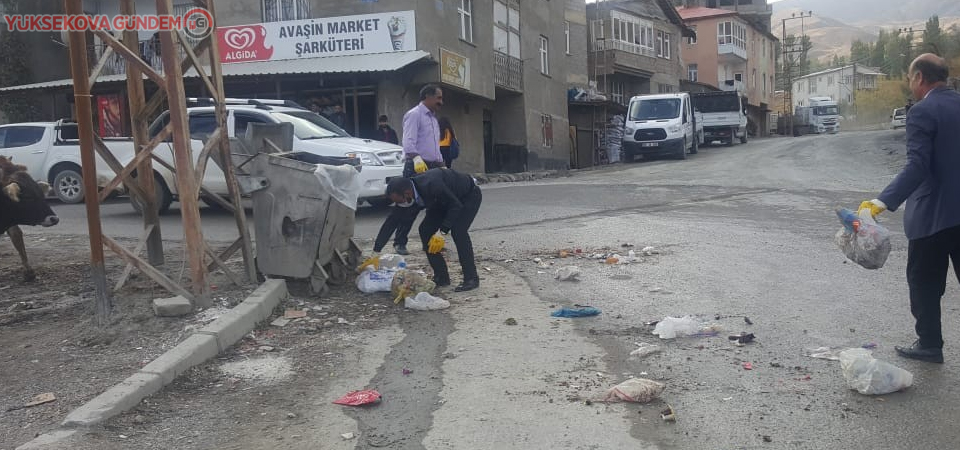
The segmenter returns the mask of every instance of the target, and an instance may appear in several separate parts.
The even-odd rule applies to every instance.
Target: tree
[[[800,44],[801,48],[800,59],[800,70],[801,74],[805,75],[811,73],[811,66],[809,58],[808,59],[809,52],[813,47],[812,41],[808,35],[803,35]]]
[[[909,96],[909,87],[905,80],[880,80],[877,89],[857,92],[856,104],[857,114],[857,121],[862,124],[873,124],[887,121],[892,110],[905,105]]]
[[[943,34],[940,26],[939,17],[934,14],[926,23],[925,29],[923,33],[923,41],[922,49],[926,52],[932,52],[938,54],[943,55],[944,44],[943,39]]]
[[[885,48],[888,36],[884,29],[880,29],[876,43],[871,48],[869,65],[876,67],[881,67],[885,66],[885,60],[886,52]],[[855,58],[851,58],[852,60],[856,60]]]
[[[0,86],[14,86],[29,83],[33,78],[25,57],[29,50],[20,33],[3,29],[0,33],[0,61],[5,61],[0,66]],[[40,111],[35,100],[30,98],[25,94],[19,93],[0,97],[0,110],[5,114],[7,122],[24,122],[38,120]]]
[[[846,58],[842,56],[835,54],[832,61],[831,66],[834,67],[842,67],[846,65]],[[855,61],[856,59],[850,58]]]
[[[854,62],[859,62],[864,63],[870,60],[873,49],[873,46],[869,43],[865,43],[858,39],[851,42],[850,55],[850,60]]]

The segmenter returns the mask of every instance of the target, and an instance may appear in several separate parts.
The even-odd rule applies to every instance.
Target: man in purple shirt
[[[403,120],[402,143],[405,160],[403,177],[410,178],[429,169],[445,167],[439,147],[440,131],[436,114],[443,105],[443,92],[437,85],[429,84],[420,89],[420,103],[405,114]],[[391,233],[395,228],[394,249],[397,254],[408,256],[409,252],[406,248],[409,234],[421,208],[416,205],[408,208],[395,207],[383,224],[374,245],[374,252],[379,253],[388,241]]]

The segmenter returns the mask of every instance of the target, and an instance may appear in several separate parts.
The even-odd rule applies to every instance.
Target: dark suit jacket
[[[442,168],[438,169],[431,169],[421,174],[411,178],[425,208],[429,211],[443,211],[444,219],[441,225],[441,231],[447,232],[451,229],[463,206],[463,201],[478,188],[472,176],[455,171],[451,169]]]
[[[907,162],[905,168],[881,194],[879,198],[891,211],[895,211],[906,201],[904,220],[905,233],[908,239],[913,240],[931,236],[945,229],[960,225],[960,93],[946,88],[937,88],[909,110],[907,118]]]

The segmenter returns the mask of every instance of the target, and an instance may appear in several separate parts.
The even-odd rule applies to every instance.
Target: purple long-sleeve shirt
[[[404,114],[402,135],[403,133],[402,146],[405,157],[412,158],[418,155],[428,162],[443,162],[439,147],[440,133],[438,122],[434,113],[421,103]]]

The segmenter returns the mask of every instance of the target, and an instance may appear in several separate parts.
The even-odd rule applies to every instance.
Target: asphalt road
[[[401,354],[419,346],[410,339],[445,339],[445,349],[424,345],[431,357],[421,361],[443,381],[429,388],[446,402],[401,424],[422,430],[421,441],[402,448],[650,448],[673,449],[772,448],[813,449],[955,447],[960,431],[952,424],[960,413],[959,343],[957,288],[952,283],[944,300],[945,366],[899,360],[892,347],[914,341],[905,280],[906,243],[899,213],[888,213],[882,218],[894,233],[894,249],[885,268],[872,272],[846,262],[832,240],[839,226],[832,210],[874,197],[895,175],[905,159],[903,130],[757,140],[733,147],[709,147],[685,161],[641,162],[539,182],[484,186],[484,202],[472,233],[479,258],[511,272],[493,279],[484,273],[484,285],[535,302],[522,307],[491,299],[485,305],[452,309],[439,327],[426,334],[399,327],[371,341],[379,352],[363,361],[357,379],[381,379],[396,367],[397,335],[406,336]],[[677,412],[677,423],[661,422],[656,407],[599,408],[586,416],[546,402],[514,401],[506,409],[496,401],[497,394],[540,382],[556,385],[556,375],[583,369],[584,359],[612,385],[629,374],[657,379],[668,385],[663,398]],[[806,348],[859,346],[876,343],[875,356],[912,371],[915,385],[907,391],[875,398],[861,395],[846,388],[838,363],[805,357]],[[655,246],[661,253],[636,264],[607,266],[591,260],[552,260],[557,265],[575,263],[584,270],[578,283],[561,283],[531,261],[536,256],[548,257],[563,249],[621,248],[624,243]],[[669,316],[695,315],[724,327],[719,337],[659,341],[645,324]],[[137,237],[139,220],[126,203],[116,202],[103,207],[104,231],[111,236]],[[28,234],[85,234],[82,207],[58,205],[59,227],[26,230]],[[235,236],[230,215],[204,210],[204,233],[210,240],[228,242]],[[550,306],[593,305],[604,311],[600,317],[559,322],[546,316]],[[366,208],[358,213],[357,238],[372,239],[386,211]],[[638,341],[660,344],[664,352],[641,360],[628,355]],[[725,334],[742,331],[754,332],[758,342],[742,347],[731,346]],[[163,237],[177,240],[182,233],[175,215],[164,217]],[[524,326],[504,340],[501,315],[513,314]],[[372,418],[323,415],[331,423],[361,422],[360,430],[370,431]],[[458,348],[484,355],[439,361],[432,356]],[[375,446],[360,439],[358,449]],[[330,442],[332,449],[354,444]]]

